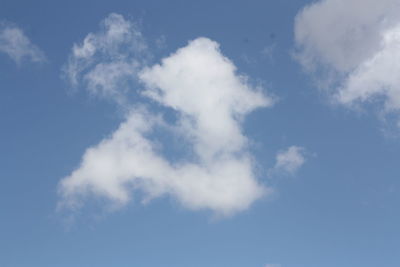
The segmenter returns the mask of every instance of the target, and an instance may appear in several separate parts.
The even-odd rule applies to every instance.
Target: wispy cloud
[[[115,95],[125,95],[136,88],[127,85],[122,92],[116,84],[127,79],[137,79],[144,89],[136,89],[143,98],[141,102],[132,102],[126,114],[126,119],[112,135],[86,151],[78,168],[60,182],[61,207],[78,208],[89,195],[108,198],[110,204],[118,206],[127,204],[136,191],[142,192],[145,201],[164,195],[172,197],[185,207],[192,210],[210,210],[219,215],[230,215],[245,210],[256,200],[270,192],[270,188],[260,183],[255,172],[254,161],[249,149],[249,139],[243,134],[242,123],[247,114],[258,108],[269,107],[273,104],[273,99],[264,93],[264,89],[250,84],[248,77],[237,73],[235,65],[221,53],[218,43],[207,38],[197,38],[164,59],[158,64],[146,67],[142,63],[129,66],[129,62],[139,62],[145,47],[138,39],[142,40],[141,34],[132,28],[133,23],[116,14],[112,14],[103,23],[106,27],[97,34],[90,34],[80,46],[75,45],[68,64],[65,70],[73,84],[84,84],[92,93],[115,99]],[[176,160],[171,159],[163,152],[163,144],[155,137],[161,134],[171,134],[180,140],[185,151],[184,156]],[[106,75],[114,71],[95,72],[103,64],[109,67],[122,61],[127,64],[122,72],[116,68],[115,75]],[[109,33],[115,24],[124,25],[124,38],[117,37],[117,41],[109,41]],[[177,118],[172,122],[164,120],[164,113],[154,113],[153,104],[161,107],[168,112],[173,112]],[[132,53],[119,49],[121,43],[130,47]],[[97,83],[100,90],[93,88],[92,83]]]
[[[24,60],[28,60],[34,62],[42,62],[46,60],[44,53],[35,45],[34,45],[24,33],[22,29],[13,24],[5,22],[0,22],[0,52],[7,54],[16,64],[20,64]]]
[[[276,50],[276,43],[272,43],[264,47],[261,51],[262,56],[268,60],[269,62],[273,62],[275,50]]]
[[[89,33],[81,43],[73,45],[72,52],[67,63],[63,68],[63,73],[66,78],[73,87],[82,86],[86,88],[91,94],[114,100],[121,105],[126,103],[127,90],[129,92],[129,82],[137,79],[137,74],[148,56],[146,42],[141,33],[138,27],[134,22],[127,20],[121,15],[112,13],[100,24],[101,29],[95,33]]]
[[[285,150],[279,152],[276,157],[276,163],[274,167],[271,171],[274,173],[278,172],[279,173],[284,173],[292,175],[296,173],[303,165],[306,162],[305,149],[301,147],[297,146],[291,146]]]

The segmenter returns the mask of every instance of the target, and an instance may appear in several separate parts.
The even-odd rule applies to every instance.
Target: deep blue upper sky
[[[400,265],[399,241],[400,165],[400,142],[397,132],[375,113],[378,106],[357,111],[331,103],[328,93],[317,86],[311,75],[295,60],[294,17],[309,1],[141,1],[42,1],[0,0],[0,21],[16,24],[45,55],[46,59],[40,62],[25,61],[18,65],[5,53],[0,53],[0,267],[178,266],[218,266],[341,267],[370,266],[395,267]],[[142,205],[139,191],[127,205],[111,212],[102,209],[104,198],[92,201],[78,211],[56,212],[60,197],[57,191],[60,180],[79,167],[84,152],[114,132],[124,120],[124,115],[114,102],[91,95],[81,86],[73,89],[62,74],[62,67],[66,64],[74,43],[80,44],[88,33],[98,31],[100,22],[113,12],[137,23],[152,52],[149,65],[153,65],[198,37],[206,37],[219,43],[222,54],[232,61],[240,73],[244,73],[256,84],[262,84],[265,92],[275,96],[277,100],[273,107],[258,109],[246,117],[242,131],[252,143],[249,150],[257,163],[255,172],[260,183],[274,189],[274,194],[256,200],[251,206],[230,216],[220,218],[209,210],[190,210],[168,193]],[[293,174],[273,171],[276,154],[292,146],[304,147],[306,162]],[[178,151],[171,150],[165,156],[173,158]],[[76,220],[68,221],[71,212]]]

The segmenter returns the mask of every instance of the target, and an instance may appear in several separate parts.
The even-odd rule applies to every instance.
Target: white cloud
[[[235,75],[236,68],[229,60],[220,53],[218,44],[206,38],[199,38],[189,43],[187,47],[180,49],[173,55],[163,60],[161,65],[156,65],[149,69],[144,69],[139,76],[148,88],[144,93],[161,104],[172,108],[184,115],[181,119],[180,124],[184,132],[196,140],[195,151],[204,159],[210,159],[223,153],[231,153],[239,150],[246,145],[247,139],[243,136],[239,123],[246,114],[256,108],[264,106],[271,106],[273,102],[272,98],[265,97],[258,88],[253,88],[248,84],[245,76]]]
[[[276,157],[276,163],[273,169],[273,171],[284,172],[292,175],[296,173],[301,166],[305,163],[306,159],[305,157],[304,148],[296,146],[291,146],[286,150],[279,152]]]
[[[134,108],[126,115],[127,119],[111,136],[85,152],[80,167],[60,182],[61,206],[72,207],[79,207],[85,197],[92,195],[106,197],[113,205],[126,205],[136,191],[141,191],[147,200],[164,195],[171,196],[187,208],[194,210],[209,210],[221,215],[230,215],[246,209],[256,200],[272,190],[259,182],[255,172],[253,159],[249,149],[249,140],[243,133],[242,122],[247,114],[257,108],[272,106],[273,99],[263,94],[262,89],[250,85],[247,77],[237,74],[236,68],[232,62],[221,54],[218,43],[206,38],[198,38],[152,67],[143,68],[138,76],[145,89],[140,92],[143,96],[176,113],[178,119],[171,125],[164,121],[162,114],[151,113],[145,108]],[[158,134],[169,132],[181,139],[184,144],[189,147],[186,157],[173,161],[166,157],[158,140],[153,138]],[[97,61],[94,53],[100,45],[87,40],[83,47],[73,53],[91,61]],[[106,84],[117,82],[121,79],[111,74],[104,76],[93,74],[106,80],[100,82]],[[116,66],[115,73],[119,72]],[[96,79],[86,78],[91,81]]]
[[[381,1],[369,0],[322,0],[305,7],[296,17],[295,36],[297,47],[297,57],[306,69],[317,72],[319,76],[322,69],[329,74],[330,84],[333,99],[347,106],[352,106],[368,102],[379,102],[383,100],[385,112],[398,111],[400,107],[400,81],[399,76],[400,72],[400,0],[385,0]]]
[[[385,32],[381,44],[381,48],[372,56],[364,61],[351,72],[341,86],[337,94],[337,99],[344,104],[351,104],[358,101],[364,102],[375,99],[373,97],[383,96],[386,112],[400,109],[400,23],[399,25]]]
[[[397,22],[396,18],[400,7],[398,0],[384,0],[380,1],[370,0],[321,0],[313,3],[307,6],[296,16],[295,23],[295,39],[298,46],[302,62],[306,65],[320,63],[327,64],[339,71],[350,71],[373,54],[380,46],[382,31],[392,26]]]
[[[14,60],[16,64],[20,64],[24,60],[29,60],[33,62],[42,62],[46,60],[44,54],[36,45],[32,44],[28,37],[24,33],[22,30],[15,25],[8,23],[0,23],[0,51],[6,54]]]
[[[129,82],[136,79],[136,74],[146,60],[147,56],[147,45],[138,27],[134,22],[127,20],[121,15],[112,13],[101,22],[101,29],[96,33],[89,33],[80,44],[74,44],[72,51],[67,64],[63,68],[64,75],[74,88],[80,85],[86,86],[90,93],[107,98],[112,98],[120,104],[124,104],[126,93],[129,89]]]

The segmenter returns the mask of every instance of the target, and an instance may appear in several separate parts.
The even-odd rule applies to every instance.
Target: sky
[[[400,181],[400,75],[400,0],[236,1],[143,1],[44,1],[0,0],[0,267],[11,267],[121,267],[144,266],[203,267],[207,266],[252,267],[397,267],[400,263],[399,225]]]

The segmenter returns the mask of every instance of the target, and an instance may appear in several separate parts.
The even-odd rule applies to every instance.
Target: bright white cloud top
[[[7,54],[16,64],[20,64],[24,60],[28,60],[34,62],[42,62],[46,60],[44,54],[37,46],[33,44],[30,40],[24,33],[22,29],[13,24],[2,22],[4,23],[0,23],[0,52]]]
[[[87,196],[105,197],[110,203],[118,206],[127,204],[137,190],[142,192],[147,200],[166,195],[171,196],[185,207],[192,210],[210,210],[220,215],[230,215],[246,209],[255,201],[272,190],[260,183],[255,172],[255,163],[249,149],[249,141],[243,132],[242,123],[247,114],[258,108],[268,107],[273,104],[273,99],[263,93],[263,89],[251,85],[246,76],[238,74],[235,65],[221,53],[218,43],[206,38],[199,38],[192,41],[154,66],[141,68],[138,72],[139,64],[135,64],[138,53],[125,54],[118,49],[123,44],[140,45],[135,51],[142,51],[142,43],[137,41],[136,37],[141,36],[121,15],[111,14],[105,21],[103,31],[95,35],[90,33],[81,46],[75,45],[68,64],[65,69],[70,76],[72,83],[79,83],[81,76],[83,84],[93,93],[113,98],[116,94],[123,95],[118,85],[131,75],[130,80],[137,78],[144,88],[139,92],[143,97],[175,114],[176,119],[173,123],[165,121],[163,115],[150,112],[144,103],[134,103],[127,113],[126,119],[112,135],[86,151],[79,167],[69,176],[60,181],[59,191],[62,198],[60,205],[72,208],[79,207]],[[166,157],[162,146],[155,136],[160,133],[169,133],[180,139],[187,149],[186,154],[182,159],[173,161]],[[102,75],[97,69],[123,64],[126,71],[115,71],[108,75]],[[116,34],[111,34],[118,25],[126,25]],[[95,83],[100,90],[93,90],[92,83]],[[108,63],[101,61],[105,57]],[[132,86],[124,89],[133,90]]]
[[[322,0],[307,6],[296,16],[295,29],[295,37],[298,51],[297,55],[300,61],[307,70],[321,73],[321,67],[328,74],[331,82],[330,86],[333,90],[333,97],[340,103],[351,106],[365,102],[383,101],[385,112],[400,110],[400,69],[398,63],[400,59],[400,0],[384,0],[380,1],[368,0]]]

